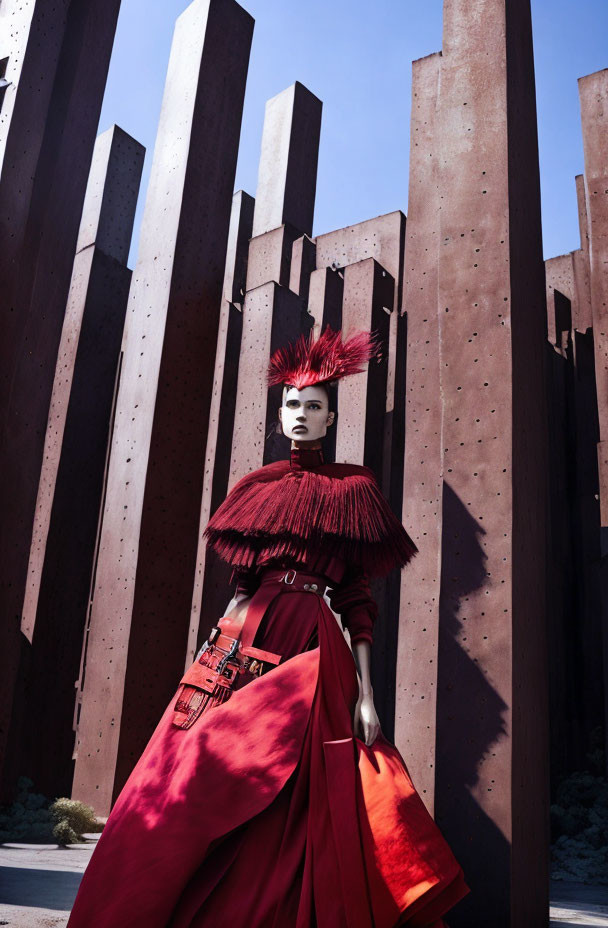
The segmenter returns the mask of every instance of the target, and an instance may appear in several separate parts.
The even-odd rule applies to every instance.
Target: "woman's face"
[[[292,387],[283,387],[282,405],[279,409],[278,413],[284,435],[298,444],[317,441],[326,435],[327,427],[333,423],[335,413],[329,411],[327,392],[321,387],[314,385],[299,389]]]

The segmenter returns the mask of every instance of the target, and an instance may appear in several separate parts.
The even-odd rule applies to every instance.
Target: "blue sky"
[[[441,48],[442,0],[375,0],[373,6],[366,0],[244,0],[242,4],[256,20],[251,56],[235,187],[254,195],[265,101],[298,79],[324,102],[314,229],[315,235],[397,209],[407,212],[411,61]],[[608,66],[608,0],[532,0],[538,111],[545,258],[569,251],[579,246],[574,176],[584,170],[576,78]],[[100,122],[100,132],[115,123],[146,145],[147,153],[136,225],[140,220],[151,160],[175,18],[190,0],[123,0]],[[135,264],[136,234],[129,264]]]

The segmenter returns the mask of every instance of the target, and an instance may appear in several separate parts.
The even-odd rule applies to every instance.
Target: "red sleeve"
[[[259,578],[256,572],[255,568],[234,568],[231,575],[230,584],[235,583],[236,585],[234,592],[235,596],[242,594],[248,597],[252,597],[259,585]]]
[[[332,609],[341,616],[343,625],[349,630],[352,645],[358,641],[368,641],[371,645],[373,638],[373,626],[378,614],[378,606],[371,593],[368,577],[361,567],[349,567],[339,585],[328,591],[328,596]]]

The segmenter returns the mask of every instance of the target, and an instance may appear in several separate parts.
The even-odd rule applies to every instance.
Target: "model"
[[[284,384],[279,418],[284,435],[291,440],[290,460],[268,464],[238,481],[205,528],[207,544],[233,567],[237,592],[185,675],[115,804],[83,878],[67,928],[395,928],[399,925],[440,928],[442,916],[469,891],[457,861],[414,787],[398,749],[381,734],[369,673],[372,629],[378,611],[367,581],[404,565],[418,550],[382,495],[373,472],[365,466],[325,463],[320,440],[335,420],[331,384],[358,371],[379,349],[369,333],[359,332],[346,339],[327,328],[316,342],[311,334],[276,352],[270,362],[268,384]],[[349,632],[350,646],[335,614]]]

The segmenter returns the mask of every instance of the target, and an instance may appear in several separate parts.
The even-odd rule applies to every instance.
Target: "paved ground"
[[[12,928],[64,928],[83,872],[94,848],[98,835],[84,836],[89,839],[86,844],[76,844],[63,849],[54,845],[0,844],[0,924]],[[551,928],[594,928],[599,925],[608,928],[608,887],[587,886],[583,884],[554,882],[551,887]]]

